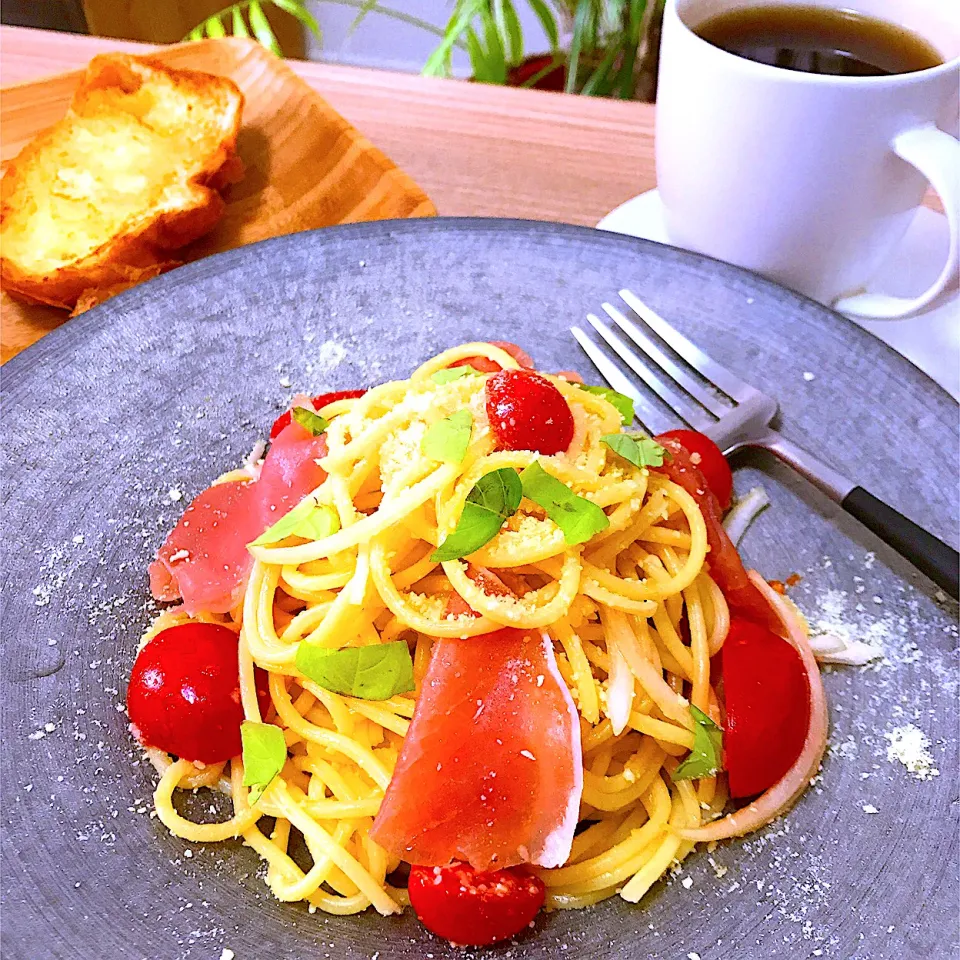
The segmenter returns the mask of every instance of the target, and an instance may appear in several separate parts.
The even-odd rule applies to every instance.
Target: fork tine
[[[654,363],[695,399],[717,417],[721,417],[731,409],[729,405],[723,403],[700,383],[692,377],[666,354],[644,333],[637,326],[615,307],[608,303],[603,303],[602,308],[627,335]]]
[[[755,395],[756,391],[726,368],[712,359],[698,347],[677,331],[655,312],[627,289],[622,289],[618,293],[638,317],[642,320],[666,343],[704,377],[736,401],[743,402]]]
[[[661,417],[656,410],[631,382],[602,351],[590,340],[579,326],[572,326],[571,332],[602,376],[613,389],[634,401],[635,417],[650,434],[658,432],[655,425]]]
[[[700,431],[708,429],[716,423],[702,408],[690,403],[679,392],[672,389],[667,383],[641,362],[634,352],[622,340],[593,314],[588,314],[587,319],[590,324],[627,366],[679,416],[691,426]]]

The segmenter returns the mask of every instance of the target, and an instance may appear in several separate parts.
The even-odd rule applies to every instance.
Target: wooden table
[[[561,221],[591,226],[619,203],[654,186],[653,129],[654,108],[650,105],[499,87],[309,62],[291,61],[294,70],[426,189],[441,215],[504,216]],[[82,67],[97,53],[117,50],[139,52],[149,49],[141,44],[13,27],[0,27],[0,82],[7,86]],[[6,321],[1,335],[4,361],[44,332],[21,327],[16,321]],[[0,133],[0,159],[7,161],[20,145],[3,143]]]

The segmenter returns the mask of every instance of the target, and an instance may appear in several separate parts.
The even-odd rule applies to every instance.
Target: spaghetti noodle
[[[573,441],[565,452],[548,456],[525,450],[498,451],[484,407],[485,376],[434,377],[459,360],[482,357],[508,371],[518,366],[512,355],[491,344],[471,343],[443,352],[417,369],[409,380],[382,384],[358,398],[336,401],[319,411],[327,421],[326,479],[310,496],[337,516],[336,531],[318,539],[296,536],[250,547],[254,562],[241,602],[226,614],[167,610],[151,625],[143,643],[170,626],[190,620],[225,625],[239,636],[240,689],[244,717],[280,727],[288,753],[281,771],[254,805],[244,781],[242,758],[206,767],[149,750],[162,775],[154,797],[157,815],[173,834],[196,843],[240,837],[267,863],[267,883],[278,900],[302,901],[331,914],[353,914],[372,906],[383,915],[400,911],[409,901],[401,881],[393,882],[399,863],[368,836],[403,747],[433,646],[438,639],[476,637],[506,626],[548,633],[562,678],[579,712],[583,767],[580,823],[565,865],[539,870],[550,908],[582,908],[616,894],[635,903],[672,866],[692,852],[703,827],[720,816],[729,798],[723,774],[674,780],[677,766],[696,744],[693,707],[720,724],[721,709],[710,668],[731,626],[727,602],[707,567],[708,531],[696,498],[666,475],[620,459],[600,438],[621,432],[621,415],[608,399],[559,377],[548,377],[574,415]],[[608,524],[582,544],[571,544],[542,507],[526,498],[496,536],[465,560],[432,560],[433,551],[454,531],[474,484],[494,470],[528,468],[535,460],[576,494],[603,509]],[[334,693],[305,676],[295,665],[300,643],[331,650],[389,643],[404,640],[412,654],[416,690],[379,701]],[[471,412],[473,427],[464,457],[457,464],[435,461],[422,452],[429,426],[464,409]],[[232,799],[233,815],[224,823],[193,823],[175,811],[174,792],[199,786],[218,787]],[[263,711],[255,687],[255,666],[269,673],[269,706]],[[510,588],[497,596],[486,590],[474,570],[485,570]],[[290,854],[298,833],[312,861],[305,869]],[[455,592],[472,611],[451,614],[447,603]],[[249,469],[225,474],[218,483],[250,480]],[[268,833],[260,826],[262,817],[275,818]]]

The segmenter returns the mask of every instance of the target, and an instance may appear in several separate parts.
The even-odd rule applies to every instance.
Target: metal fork
[[[704,353],[628,290],[619,291],[626,310],[605,302],[601,309],[645,355],[647,363],[609,326],[592,313],[586,317],[591,326],[625,365],[677,415],[691,427],[709,436],[726,455],[745,447],[763,447],[787,463],[897,551],[956,600],[960,591],[960,554],[860,486],[781,435],[769,425],[779,410],[776,400],[747,383]],[[638,420],[650,430],[658,415],[655,407],[602,349],[576,325],[570,331],[611,387],[634,400]],[[657,337],[710,385],[705,385],[658,345]]]

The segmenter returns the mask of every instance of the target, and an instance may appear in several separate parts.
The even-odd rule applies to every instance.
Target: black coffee
[[[847,10],[800,5],[746,7],[716,15],[693,29],[698,35],[712,44],[736,55],[761,63],[808,73],[841,76],[880,76],[908,73],[942,64],[942,58],[925,39],[895,24]]]

